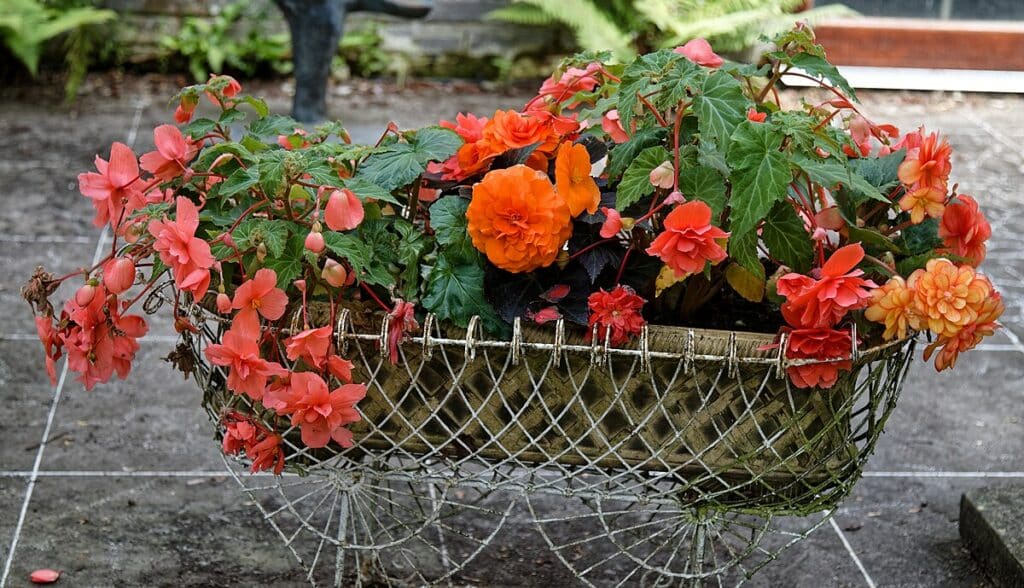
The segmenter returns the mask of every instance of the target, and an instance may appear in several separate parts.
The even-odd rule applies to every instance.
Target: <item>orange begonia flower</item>
[[[996,292],[985,300],[981,307],[977,320],[968,325],[953,337],[941,337],[927,347],[924,353],[924,360],[929,360],[932,354],[941,347],[935,361],[935,366],[938,371],[954,367],[960,353],[971,349],[978,345],[984,337],[993,335],[995,330],[999,328],[997,321],[1004,311],[1004,306],[1000,294]]]
[[[951,254],[965,258],[966,263],[976,267],[984,260],[986,253],[986,241],[991,237],[991,227],[981,212],[975,199],[968,195],[959,195],[958,200],[947,207],[942,217],[937,234],[942,238],[947,251]]]
[[[871,291],[871,303],[865,311],[865,317],[874,322],[883,323],[886,327],[882,337],[887,341],[897,337],[901,339],[906,337],[908,328],[917,328],[919,319],[914,312],[914,299],[913,292],[908,288],[905,280],[899,276],[895,276],[882,286]]]
[[[466,213],[469,234],[475,247],[486,255],[490,262],[500,268],[513,273],[527,272],[553,263],[572,231],[569,209],[563,197],[556,192],[546,175],[523,165],[517,165],[506,169],[491,171],[473,187],[473,196]]]
[[[940,140],[937,132],[925,136],[923,128],[904,137],[896,147],[907,147],[908,151],[905,159],[898,168],[898,178],[907,188],[907,193],[899,202],[900,208],[911,213],[911,221],[916,224],[922,222],[926,215],[935,218],[941,217],[945,206],[948,179],[951,169],[950,158],[952,149],[946,140]]]
[[[555,166],[556,190],[565,200],[573,217],[577,216],[585,210],[591,214],[596,213],[600,200],[600,190],[591,175],[591,163],[589,153],[584,145],[564,142],[558,151]]]
[[[941,337],[954,337],[966,326],[977,321],[986,300],[993,292],[993,288],[988,279],[969,266],[958,267],[946,258],[929,260],[924,269],[917,269],[908,280],[908,285],[914,292],[915,311],[922,317],[922,324]]]
[[[505,148],[498,151],[523,148],[540,143],[545,144],[552,140],[550,127],[537,117],[524,115],[514,110],[502,111],[498,110],[486,125],[484,131],[484,138]],[[544,145],[539,149],[548,151],[553,150],[557,143],[547,149],[543,149]]]

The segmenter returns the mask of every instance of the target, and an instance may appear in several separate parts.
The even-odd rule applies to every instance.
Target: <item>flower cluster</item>
[[[802,25],[780,36],[760,69],[729,64],[701,39],[619,64],[592,53],[568,59],[521,109],[499,110],[488,118],[463,113],[438,125],[404,132],[392,123],[373,145],[355,145],[338,122],[306,130],[287,117],[276,116],[227,75],[181,90],[173,117],[180,126],[162,125],[154,130],[155,151],[138,156],[120,142],[78,179],[81,193],[93,202],[95,223],[114,235],[109,255],[87,271],[57,278],[39,269],[22,292],[34,307],[51,377],[62,355],[87,388],[128,373],[147,323],[128,309],[155,293],[170,299],[179,333],[201,332],[192,321],[198,308],[226,326],[203,354],[250,410],[223,417],[225,452],[246,454],[255,468],[279,471],[290,446],[349,448],[367,386],[354,381],[367,376],[341,354],[335,329],[341,313],[388,322],[377,342],[394,363],[428,312],[444,327],[479,325],[492,336],[507,337],[518,319],[542,325],[564,320],[597,344],[628,345],[649,325],[760,331],[784,339],[789,378],[799,388],[828,389],[854,370],[851,350],[931,331],[937,339],[924,352],[942,370],[996,329],[1004,305],[989,280],[978,271],[992,231],[975,198],[951,188],[951,145],[938,134],[920,129],[907,133],[867,118],[848,83],[832,69],[818,66],[829,99],[787,110],[774,85],[808,63],[825,62],[810,30]],[[84,282],[58,315],[48,299],[60,283],[77,278]],[[240,141],[230,131],[251,116]]]

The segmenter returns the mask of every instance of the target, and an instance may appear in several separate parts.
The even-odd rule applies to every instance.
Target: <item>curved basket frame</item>
[[[645,328],[634,347],[623,349],[568,336],[561,320],[544,342],[516,321],[510,342],[483,338],[475,317],[463,333],[444,333],[433,315],[426,317],[421,334],[404,342],[394,364],[387,355],[388,317],[370,332],[355,329],[349,310],[340,311],[335,330],[338,351],[357,366],[357,381],[365,381],[374,401],[356,433],[356,447],[312,451],[300,444],[297,430],[283,430],[288,475],[275,477],[230,471],[316,582],[319,567],[332,565],[335,585],[366,581],[435,582],[454,577],[489,544],[520,504],[557,558],[586,584],[604,585],[600,572],[615,564],[628,571],[622,581],[739,583],[826,520],[858,479],[897,400],[915,343],[913,338],[859,351],[855,331],[849,358],[854,368],[831,390],[802,391],[790,385],[786,369],[821,362],[785,359],[785,337],[773,351],[763,351],[764,339],[741,333],[716,334],[710,344],[705,331],[672,328],[676,348],[665,348],[658,332]],[[196,366],[206,408],[215,420],[227,407],[266,416],[259,404],[225,390],[226,373],[205,361],[204,346],[219,341],[226,325],[222,318],[194,305],[189,311],[200,333],[183,335]],[[545,495],[578,500],[579,510],[544,513]],[[608,554],[587,565],[565,551],[600,544]],[[545,382],[556,379],[573,392],[566,401],[552,402]],[[598,406],[588,399],[592,380],[612,388]],[[311,540],[313,556],[300,557],[297,546],[302,535]],[[682,385],[690,406],[684,411],[672,396]],[[637,382],[656,399],[637,405]],[[662,530],[628,541],[622,538],[654,525]],[[424,571],[423,555],[442,561],[441,569]],[[653,441],[640,432],[659,427],[665,430]],[[433,388],[423,383],[429,372],[444,383]],[[571,527],[586,520],[591,525],[574,537]],[[458,414],[444,412],[451,403],[459,404]],[[506,420],[496,426],[493,414],[501,412]],[[334,558],[320,557],[328,547],[336,551]],[[558,447],[544,444],[551,438],[564,440]],[[623,420],[611,434],[605,424]],[[502,446],[514,437],[519,447]]]

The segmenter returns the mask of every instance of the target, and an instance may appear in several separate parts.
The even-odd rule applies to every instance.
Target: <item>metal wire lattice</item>
[[[226,391],[224,370],[205,361],[204,348],[219,341],[226,327],[221,318],[195,306],[190,312],[200,333],[184,335],[212,418],[231,407],[256,416],[283,435],[287,458],[285,476],[250,475],[226,457],[229,471],[307,571],[310,582],[340,585],[422,585],[462,579],[470,562],[488,548],[508,521],[532,523],[556,558],[586,585],[737,585],[824,522],[856,482],[896,402],[914,348],[913,338],[865,350],[851,349],[852,369],[830,390],[801,390],[791,385],[785,370],[811,362],[785,359],[785,343],[766,351],[773,336],[651,327],[631,349],[610,348],[607,341],[587,342],[560,322],[549,332],[516,324],[510,342],[483,338],[474,320],[466,330],[445,330],[429,315],[420,334],[401,344],[398,358],[387,358],[387,318],[376,329],[356,329],[348,311],[341,311],[334,326],[338,350],[355,364],[355,379],[368,385],[367,397],[358,405],[364,419],[352,428],[357,446],[311,450],[300,443],[298,434],[252,400]]]

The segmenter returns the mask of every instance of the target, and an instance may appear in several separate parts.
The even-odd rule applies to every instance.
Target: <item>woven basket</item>
[[[591,475],[634,480],[611,491],[679,496],[689,502],[790,512],[809,512],[831,505],[844,496],[871,449],[899,389],[910,344],[907,340],[855,354],[853,365],[830,390],[799,389],[788,383],[781,348],[767,349],[776,339],[773,335],[651,326],[633,346],[614,350],[558,323],[554,328],[516,326],[512,342],[482,339],[478,330],[441,329],[429,316],[423,334],[403,344],[394,364],[378,345],[387,318],[343,311],[335,332],[344,356],[355,362],[354,381],[368,383],[367,397],[357,406],[365,418],[351,427],[357,441],[355,448],[302,449],[296,429],[285,434],[296,449],[288,464],[300,470],[326,463],[373,463],[384,469],[389,462],[444,464],[459,476],[472,478],[471,464],[494,470],[497,464],[533,471],[546,469],[568,478]],[[223,375],[212,369],[205,384],[207,406],[213,415],[246,400],[225,390]],[[521,475],[508,474],[507,479],[525,485]],[[208,342],[219,341],[222,324]],[[194,348],[197,361],[205,362],[198,347]]]

